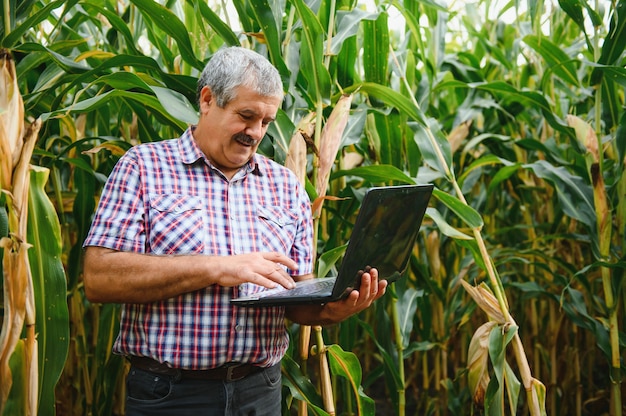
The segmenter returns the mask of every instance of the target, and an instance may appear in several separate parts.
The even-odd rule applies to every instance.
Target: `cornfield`
[[[224,45],[241,45],[267,56],[282,75],[286,98],[258,151],[295,170],[310,196],[316,225],[317,274],[326,275],[340,260],[365,190],[374,186],[432,182],[436,187],[407,271],[372,308],[336,326],[307,328],[288,323],[292,343],[283,363],[283,414],[329,415],[623,415],[625,271],[626,221],[626,0],[497,1],[381,0],[243,0],[239,1],[71,0],[67,1],[3,0],[0,24],[0,261],[2,272],[0,355],[0,415],[123,415],[125,359],[110,353],[117,332],[119,305],[89,303],[82,288],[82,246],[104,182],[118,158],[135,144],[177,137],[197,120],[196,79],[212,53]]]

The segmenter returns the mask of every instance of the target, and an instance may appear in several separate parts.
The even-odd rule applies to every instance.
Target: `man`
[[[210,59],[198,83],[200,117],[197,126],[191,127],[178,139],[134,146],[120,159],[106,184],[89,234],[85,242],[84,287],[90,301],[123,303],[120,330],[113,350],[130,358],[131,367],[127,380],[126,415],[280,415],[280,362],[289,343],[284,318],[306,325],[331,325],[367,308],[386,291],[386,281],[379,281],[376,269],[362,275],[360,290],[352,292],[346,299],[328,304],[292,307],[240,308],[230,305],[229,299],[279,285],[292,289],[294,281],[312,277],[312,224],[310,206],[306,193],[289,170],[255,152],[282,102],[283,92],[279,73],[265,58],[247,48],[223,48]]]

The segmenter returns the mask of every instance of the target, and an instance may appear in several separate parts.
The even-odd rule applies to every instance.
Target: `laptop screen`
[[[377,268],[379,272],[379,278],[393,281],[398,279],[406,269],[412,251],[434,186],[429,184],[371,188],[365,197],[354,227],[345,255],[340,267],[335,291],[343,291],[357,288],[360,282],[359,273],[368,266]]]

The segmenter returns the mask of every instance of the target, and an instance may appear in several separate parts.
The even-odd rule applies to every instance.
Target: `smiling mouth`
[[[241,133],[234,135],[233,139],[238,143],[245,146],[254,146],[259,143],[259,140],[256,140],[245,134]]]

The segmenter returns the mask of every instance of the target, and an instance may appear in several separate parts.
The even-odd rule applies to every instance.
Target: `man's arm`
[[[362,276],[359,290],[354,290],[344,299],[322,305],[304,305],[290,306],[286,307],[286,317],[292,321],[304,325],[330,325],[338,323],[346,319],[351,316],[360,312],[371,306],[374,301],[384,295],[388,282],[385,280],[378,280],[378,271],[372,268],[369,272],[365,272]]]
[[[91,246],[86,248],[84,267],[84,284],[86,296],[93,302],[136,303],[146,303],[175,297],[181,294],[201,289],[214,284],[230,287],[249,282],[269,288],[275,287],[279,284],[287,288],[293,287],[294,282],[281,265],[294,269],[297,265],[292,260],[281,254],[273,252],[248,254],[233,256],[210,256],[198,255],[160,256],[117,251],[101,247]]]

